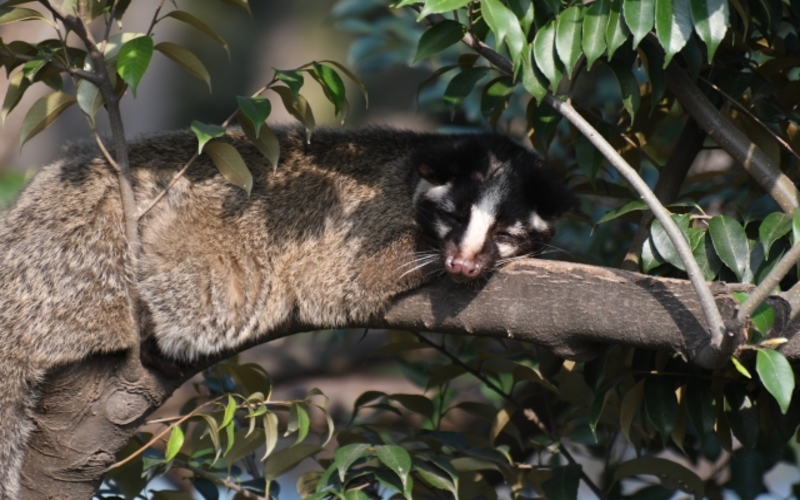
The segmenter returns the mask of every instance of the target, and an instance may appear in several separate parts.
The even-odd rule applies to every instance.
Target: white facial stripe
[[[476,205],[472,206],[468,225],[460,246],[463,253],[468,256],[474,256],[478,254],[482,248],[486,240],[489,231],[494,223],[502,196],[501,190],[500,186],[495,185],[493,188],[486,192]]]
[[[449,230],[449,228],[439,220],[435,225],[435,229],[437,234],[440,238],[444,238],[447,234]]]
[[[518,221],[512,225],[507,227],[505,231],[514,236],[523,236],[527,233],[525,229],[520,221]]]
[[[551,230],[550,225],[535,212],[532,212],[529,223],[532,228],[538,231],[543,232],[547,232]]]
[[[416,204],[420,196],[427,192],[436,186],[425,179],[420,179],[417,185],[414,193],[412,197],[412,203]]]
[[[447,197],[452,186],[449,182],[443,185],[435,186],[429,183],[428,183],[431,187],[422,194],[428,199],[435,202],[440,203]]]

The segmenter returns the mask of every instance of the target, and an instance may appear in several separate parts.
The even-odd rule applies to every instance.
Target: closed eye
[[[465,221],[463,217],[456,213],[452,212],[440,212],[440,215],[444,222],[446,222],[450,224],[459,226],[463,225]]]

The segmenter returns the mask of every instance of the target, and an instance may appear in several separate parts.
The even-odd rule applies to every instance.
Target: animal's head
[[[577,207],[577,200],[540,157],[499,134],[466,135],[432,147],[422,148],[412,155],[412,161],[421,177],[414,194],[417,221],[425,237],[440,244],[446,272],[457,281],[472,280],[481,277],[509,258],[539,254],[553,235],[552,221]]]

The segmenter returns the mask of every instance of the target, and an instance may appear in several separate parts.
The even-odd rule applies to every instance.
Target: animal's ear
[[[446,163],[447,157],[441,153],[437,148],[416,151],[411,157],[411,161],[414,167],[422,178],[434,185],[441,185],[449,181],[453,175]]]
[[[418,172],[422,178],[430,182],[436,182],[436,171],[426,163],[418,163],[416,166]]]

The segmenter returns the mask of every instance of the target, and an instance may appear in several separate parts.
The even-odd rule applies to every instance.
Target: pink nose
[[[445,262],[445,267],[448,273],[452,275],[461,276],[471,279],[477,278],[480,274],[481,270],[481,265],[473,259],[458,255],[459,256],[447,258]]]

